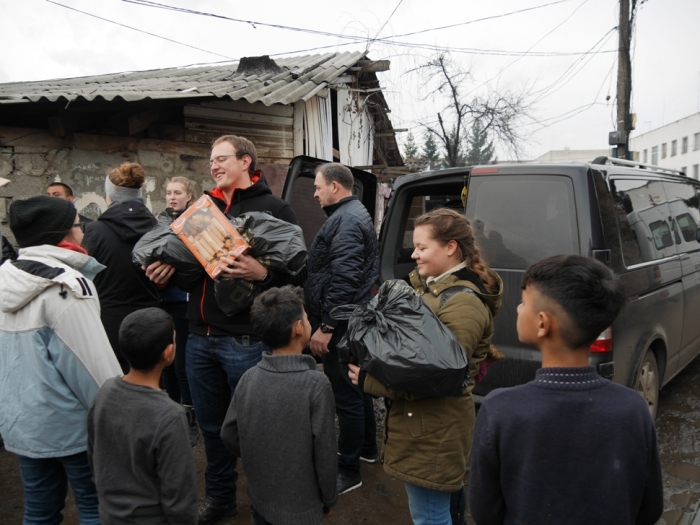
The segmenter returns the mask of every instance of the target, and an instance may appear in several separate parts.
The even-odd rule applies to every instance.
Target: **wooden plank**
[[[203,102],[199,106],[214,109],[219,109],[252,113],[263,115],[268,115],[284,117],[293,117],[294,109],[292,105],[274,104],[270,106],[266,106],[260,102],[250,103],[244,100],[217,100],[219,101]]]
[[[148,128],[152,124],[156,122],[164,113],[158,109],[150,109],[145,111],[129,116],[127,120],[128,124],[128,134],[133,135]]]
[[[47,118],[50,131],[56,137],[64,137],[68,134],[68,130],[69,126],[64,117],[60,116],[52,116]]]
[[[269,124],[291,126],[293,125],[293,117],[283,117],[244,112],[219,109],[215,109],[191,105],[184,105],[184,116],[191,118],[199,118],[223,121],[232,121]]]
[[[160,124],[151,124],[148,129],[148,138],[153,139],[180,141],[185,141],[185,129],[183,126]]]
[[[303,118],[305,102],[299,101],[294,104],[293,129],[294,153],[295,156],[304,155],[304,139]]]
[[[292,135],[293,131],[291,127],[282,126],[262,125],[246,123],[213,121],[207,120],[193,120],[185,118],[185,129],[189,131],[205,131],[223,134],[241,134],[245,137],[249,133],[258,131],[262,133],[266,133],[272,136],[281,136]]]
[[[12,146],[33,147],[44,149],[57,148],[67,148],[106,152],[123,151],[130,151],[135,152],[141,150],[196,156],[208,158],[210,151],[210,145],[130,137],[111,136],[76,133],[67,138],[54,137],[49,131],[36,129],[0,126],[0,140],[4,142],[11,142]]]

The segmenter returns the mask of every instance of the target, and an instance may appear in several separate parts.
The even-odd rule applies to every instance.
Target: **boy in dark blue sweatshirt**
[[[602,378],[589,363],[589,348],[598,335],[611,325],[625,303],[625,294],[621,283],[605,265],[593,259],[581,256],[556,255],[535,263],[524,273],[522,301],[518,308],[517,330],[520,341],[538,348],[542,355],[542,366],[533,382],[513,388],[495,390],[485,398],[476,421],[471,460],[469,501],[473,518],[478,525],[513,524],[593,524],[600,525],[655,524],[663,510],[663,487],[655,431],[647,405],[637,392]]]

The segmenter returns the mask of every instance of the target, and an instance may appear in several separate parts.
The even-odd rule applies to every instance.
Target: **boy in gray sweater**
[[[222,440],[232,452],[242,459],[248,480],[252,514],[256,525],[319,525],[325,516],[330,516],[337,501],[337,450],[334,419],[335,407],[330,382],[323,373],[316,371],[315,359],[301,353],[310,341],[311,329],[304,307],[302,289],[290,286],[269,289],[256,298],[250,313],[252,324],[262,341],[273,350],[264,353],[262,361],[243,375],[237,386],[222,428]]]
[[[175,354],[173,321],[169,314],[158,308],[146,308],[129,314],[121,324],[119,335],[120,347],[131,368],[127,375],[107,380],[97,394],[88,412],[88,456],[99,498],[99,515],[103,525],[133,524],[166,525],[195,525],[198,520],[195,464],[189,438],[186,415],[182,406],[172,401],[159,385],[162,370],[173,362]]]

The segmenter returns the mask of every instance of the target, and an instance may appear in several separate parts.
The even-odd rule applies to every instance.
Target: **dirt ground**
[[[700,525],[700,358],[697,358],[662,390],[656,425],[665,485],[665,511],[658,525]],[[403,483],[387,475],[380,464],[362,464],[363,486],[348,494],[342,495],[332,517],[325,521],[328,525],[372,525],[376,524],[411,525]],[[21,523],[23,512],[23,493],[16,456],[0,448],[0,525],[13,525]],[[243,471],[239,479],[238,496],[240,513],[237,517],[220,521],[220,525],[238,525],[251,523],[248,498],[246,492],[247,482]],[[205,463],[204,450],[201,443],[195,450],[200,496],[204,493],[203,474]],[[66,525],[79,525],[75,508],[70,493],[64,513]]]
[[[411,525],[411,521],[407,506],[407,501],[403,483],[387,475],[380,464],[362,464],[363,485],[359,489],[341,496],[333,515],[324,522],[330,525],[382,524]],[[19,474],[18,462],[15,456],[2,449],[0,455],[0,524],[5,525],[21,524],[23,511],[23,492]],[[243,472],[239,478],[238,487],[238,500],[240,513],[237,517],[219,521],[220,525],[236,525],[252,523],[249,511],[249,500],[246,493],[247,481]],[[204,494],[204,480],[203,475],[205,464],[204,447],[200,444],[195,450],[195,455],[200,495]],[[77,512],[70,494],[64,512],[65,518],[64,523],[70,525],[78,525]]]

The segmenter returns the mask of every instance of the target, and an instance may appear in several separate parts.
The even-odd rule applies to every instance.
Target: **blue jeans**
[[[213,336],[203,336],[191,333],[187,345],[187,374],[196,418],[203,436],[207,461],[205,472],[205,497],[217,505],[226,504],[236,500],[236,483],[238,476],[236,469],[236,457],[225,447],[220,435],[223,422],[233,393],[242,375],[262,359],[262,353],[269,349],[263,343],[251,338],[248,342],[241,337]]]
[[[450,513],[450,505],[451,493],[420,487],[411,483],[405,482],[405,486],[408,497],[409,509],[414,525],[451,525],[452,521]]]
[[[187,319],[187,302],[164,302],[159,306],[172,316],[176,333],[176,353],[174,362],[162,371],[162,382],[165,389],[171,399],[177,403],[181,403],[184,405],[192,405],[192,400],[188,381],[186,373],[186,349],[188,338],[188,331],[189,323]]]
[[[80,517],[80,525],[99,525],[98,498],[86,452],[82,452],[75,455],[51,458],[30,458],[18,455],[20,466],[20,472],[25,494],[25,505],[23,525],[37,524],[46,525],[60,524],[64,520],[61,512],[65,505],[69,480],[74,493],[76,506]]]
[[[360,455],[377,456],[376,431],[376,424],[372,397],[362,392],[357,386],[353,385],[348,375],[348,367],[339,361],[336,346],[344,334],[346,325],[341,324],[336,330],[329,344],[329,353],[323,355],[322,360],[324,371],[330,382],[333,390],[340,431],[338,439],[339,465],[339,471],[347,475],[357,475],[360,471]]]

